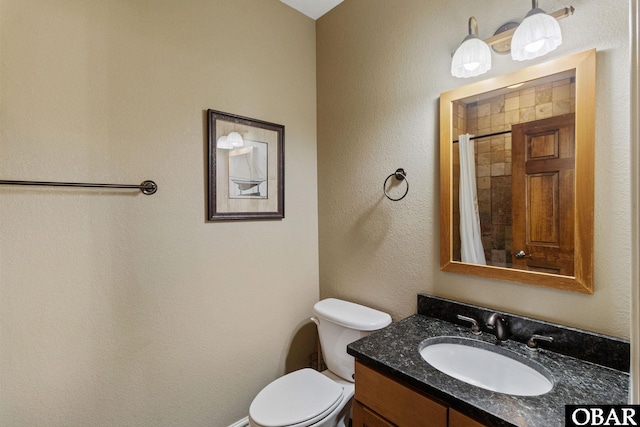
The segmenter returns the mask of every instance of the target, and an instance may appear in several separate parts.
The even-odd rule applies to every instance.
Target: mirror
[[[594,154],[595,132],[595,65],[596,53],[594,49],[442,93],[440,99],[440,201],[441,205],[440,242],[441,270],[451,272],[593,294]],[[468,143],[466,134],[474,135]]]

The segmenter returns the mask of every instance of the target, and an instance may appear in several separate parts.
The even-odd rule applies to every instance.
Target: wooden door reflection
[[[575,119],[573,113],[512,126],[512,165],[513,267],[519,269],[571,276],[574,275],[574,223]]]

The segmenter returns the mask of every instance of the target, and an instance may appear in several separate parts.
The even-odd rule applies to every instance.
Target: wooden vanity
[[[549,371],[554,381],[552,389],[544,394],[530,396],[510,395],[471,385],[446,374],[427,363],[420,353],[426,341],[437,337],[462,338],[495,345],[496,337],[485,327],[482,335],[474,335],[468,324],[459,320],[457,313],[477,319],[484,325],[492,313],[490,309],[423,294],[418,294],[418,314],[403,319],[348,345],[347,352],[355,358],[355,396],[353,404],[353,427],[424,426],[481,427],[560,427],[564,425],[565,405],[583,405],[592,402],[606,402],[610,404],[625,404],[628,400],[629,380],[628,367],[630,362],[629,341],[503,312],[510,329],[509,339],[500,344],[500,352],[527,359]],[[543,342],[539,351],[533,353],[526,348],[526,342],[532,335],[542,331],[554,337],[553,351],[543,348],[549,343]]]
[[[355,397],[353,405],[353,427],[448,427],[480,427],[484,425],[447,406],[444,402],[439,401],[422,392],[388,377],[365,365],[360,362],[356,361],[355,370]]]

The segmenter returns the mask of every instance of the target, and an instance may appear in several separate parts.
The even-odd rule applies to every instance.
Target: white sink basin
[[[458,337],[437,337],[429,339],[422,343],[420,353],[423,359],[439,371],[472,385],[496,392],[519,396],[535,396],[544,394],[550,391],[553,387],[552,375],[544,367],[518,354],[486,342]]]

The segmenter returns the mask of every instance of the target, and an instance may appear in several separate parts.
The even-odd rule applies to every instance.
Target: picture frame
[[[284,219],[284,126],[273,123],[209,109],[207,113],[208,121],[208,208],[207,217],[208,221]]]

